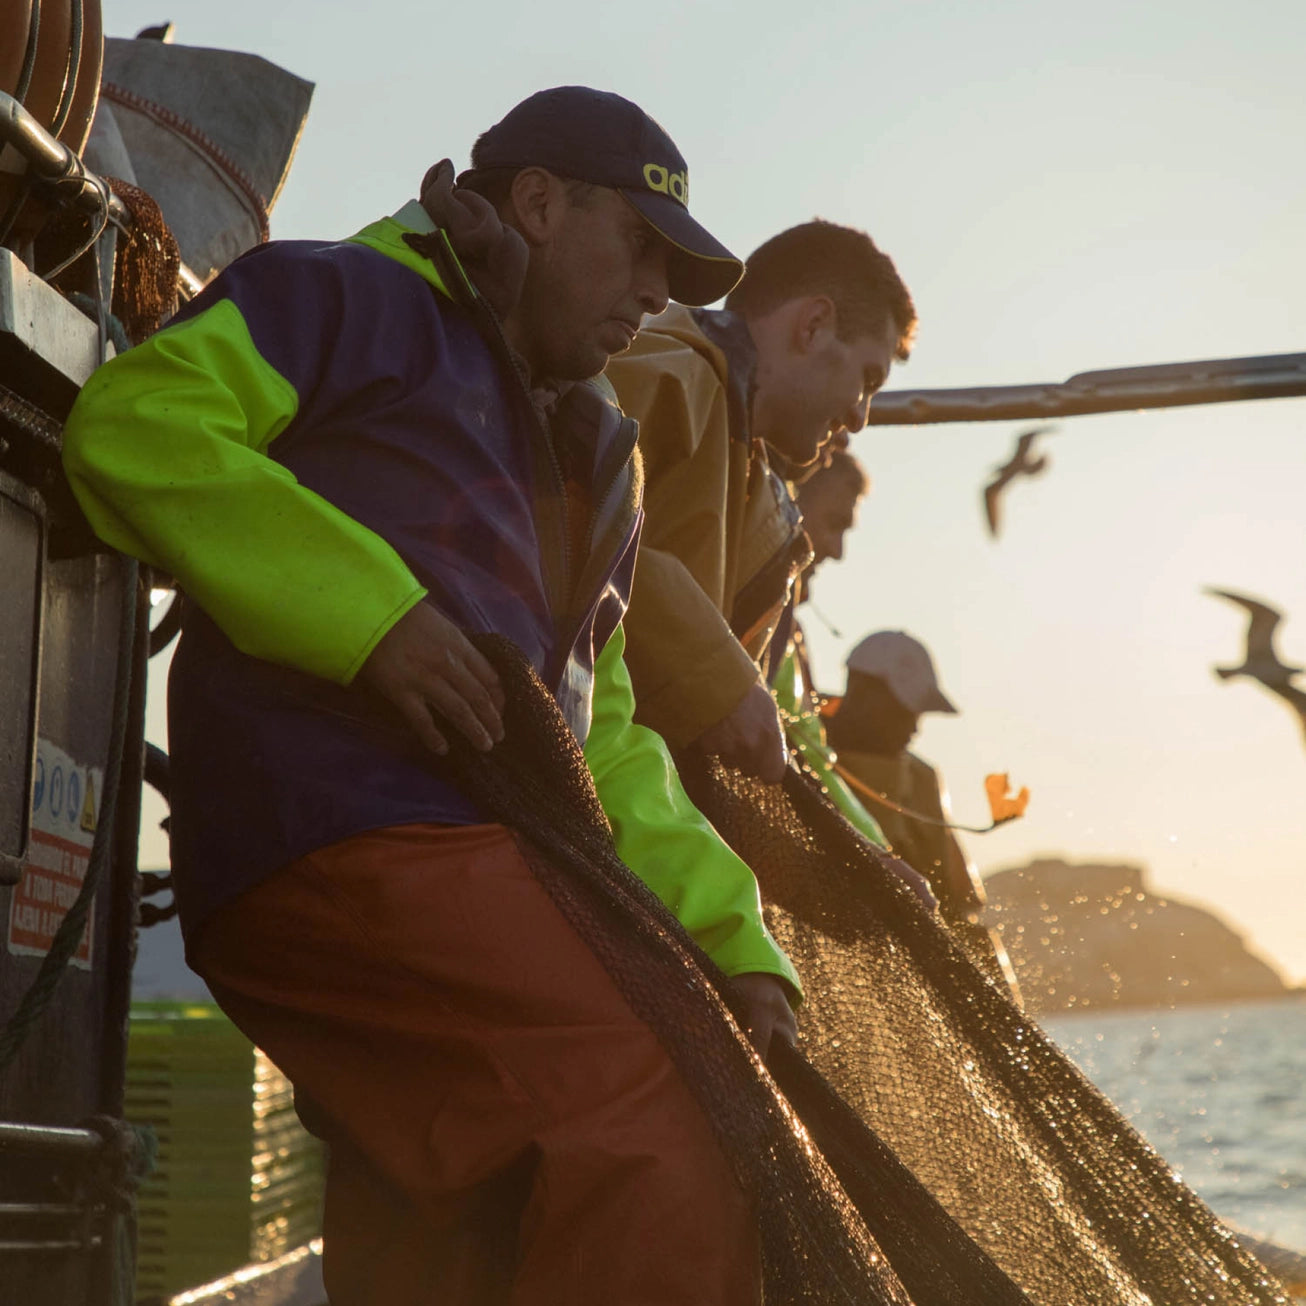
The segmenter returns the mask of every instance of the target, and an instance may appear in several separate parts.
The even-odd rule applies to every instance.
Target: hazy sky
[[[419,4],[404,0],[345,5],[335,0],[104,0],[106,30],[119,36],[171,17],[181,42],[255,51],[318,84],[299,156],[273,220],[274,237],[341,236],[409,198],[427,163],[447,154],[461,167],[473,136],[535,88],[575,81],[617,90],[641,103],[669,130],[689,160],[694,212],[742,254],[779,229],[818,215],[862,226],[895,258],[922,315],[917,351],[891,388],[1057,380],[1089,368],[1302,350],[1306,293],[1303,57],[1306,8],[1299,0],[1034,2],[912,3]],[[1217,683],[1210,666],[1238,658],[1244,622],[1237,611],[1199,593],[1208,583],[1261,595],[1287,612],[1281,653],[1306,664],[1306,399],[1071,419],[1048,442],[1051,471],[1012,488],[1002,541],[984,535],[978,494],[990,467],[1006,458],[1017,424],[871,429],[855,442],[876,483],[844,563],[819,577],[816,601],[842,635],[807,618],[823,687],[838,689],[845,649],[867,630],[904,627],[928,642],[961,717],[928,719],[917,747],[945,771],[960,819],[983,818],[982,774],[1003,769],[1034,792],[1027,820],[968,844],[983,870],[1044,853],[1146,862],[1158,890],[1214,904],[1294,979],[1306,980],[1306,746],[1290,712],[1248,682]]]

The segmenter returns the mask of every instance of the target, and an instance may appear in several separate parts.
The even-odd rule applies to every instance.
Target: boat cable
[[[838,775],[861,795],[886,808],[922,824],[979,835],[989,833],[1010,821],[1018,818],[1019,812],[994,820],[987,826],[971,826],[938,819],[913,809],[903,806],[867,785],[848,769],[836,760],[832,767]]]
[[[20,104],[24,103],[30,87],[35,67],[40,32],[41,0],[32,0],[24,61],[14,93],[14,97]]]
[[[41,273],[42,277],[48,281],[52,281],[94,247],[98,249],[98,243],[109,224],[112,210],[112,198],[107,183],[102,182],[95,188],[98,196],[98,210],[93,220],[95,225],[90,236],[69,255],[52,268]]]
[[[64,82],[59,101],[50,128],[50,134],[57,139],[66,125],[74,104],[75,94],[81,67],[84,32],[84,0],[73,0],[71,7],[71,29],[69,39],[69,52]]]

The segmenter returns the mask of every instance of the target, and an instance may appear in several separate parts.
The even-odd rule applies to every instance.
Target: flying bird
[[[1015,450],[1011,458],[1005,465],[995,469],[994,479],[983,490],[984,509],[990,533],[994,538],[998,537],[1001,525],[1001,497],[1007,485],[1019,476],[1035,476],[1042,473],[1049,465],[1049,460],[1046,456],[1034,457],[1031,451],[1035,439],[1041,435],[1052,432],[1056,427],[1043,426],[1030,429],[1019,436]]]
[[[1284,700],[1298,716],[1306,733],[1306,690],[1291,683],[1305,669],[1284,664],[1279,658],[1274,647],[1275,632],[1282,619],[1282,613],[1262,602],[1230,591],[1208,588],[1205,593],[1222,598],[1243,608],[1249,615],[1244,661],[1240,667],[1214,667],[1215,674],[1223,681],[1241,675],[1255,679],[1274,694]]]

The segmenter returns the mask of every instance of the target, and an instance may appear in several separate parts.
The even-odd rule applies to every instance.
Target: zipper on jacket
[[[559,647],[567,650],[568,656],[587,620],[591,615],[614,573],[630,546],[630,539],[638,529],[641,514],[637,511],[631,528],[626,532],[625,545],[619,553],[615,553],[596,582],[583,597],[578,593],[577,600],[565,640],[559,640]],[[592,556],[596,524],[601,508],[605,505],[623,469],[630,462],[628,458],[615,468],[592,519],[588,542],[589,550]]]
[[[493,307],[479,292],[462,267],[446,231],[442,227],[438,232],[442,266],[436,265],[441,273],[450,272],[468,306],[487,323],[520,388],[543,439],[559,499],[565,509],[562,535],[564,610],[556,615],[558,637],[553,656],[555,679],[570,658],[577,638],[594,603],[582,603],[578,588],[582,576],[578,574],[573,587],[574,560],[571,551],[570,533],[565,523],[566,483],[548,422],[535,403],[527,377],[515,352],[507,340],[501,321]],[[602,490],[594,499],[586,541],[588,553],[592,554],[599,516],[629,461],[635,446],[633,438],[623,459],[614,458]],[[624,414],[613,447],[620,447],[636,423]],[[596,594],[600,596],[615,567],[617,559],[605,572]]]
[[[571,604],[573,563],[569,534],[565,524],[566,483],[547,420],[540,411],[533,397],[527,377],[516,353],[507,340],[501,321],[493,307],[479,292],[461,265],[446,230],[440,227],[437,232],[445,266],[437,269],[442,273],[451,271],[469,308],[489,325],[493,337],[519,385],[528,407],[543,438],[559,499],[564,506],[564,527],[562,533],[563,573],[563,602],[567,607]]]

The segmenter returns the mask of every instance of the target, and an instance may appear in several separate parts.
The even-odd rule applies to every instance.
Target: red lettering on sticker
[[[49,952],[56,932],[66,913],[78,896],[89,862],[89,848],[38,829],[30,831],[28,854],[21,879],[12,893],[8,925],[8,947],[11,954],[41,956]],[[91,925],[95,916],[92,910],[73,959],[74,963],[89,969],[91,961]]]

